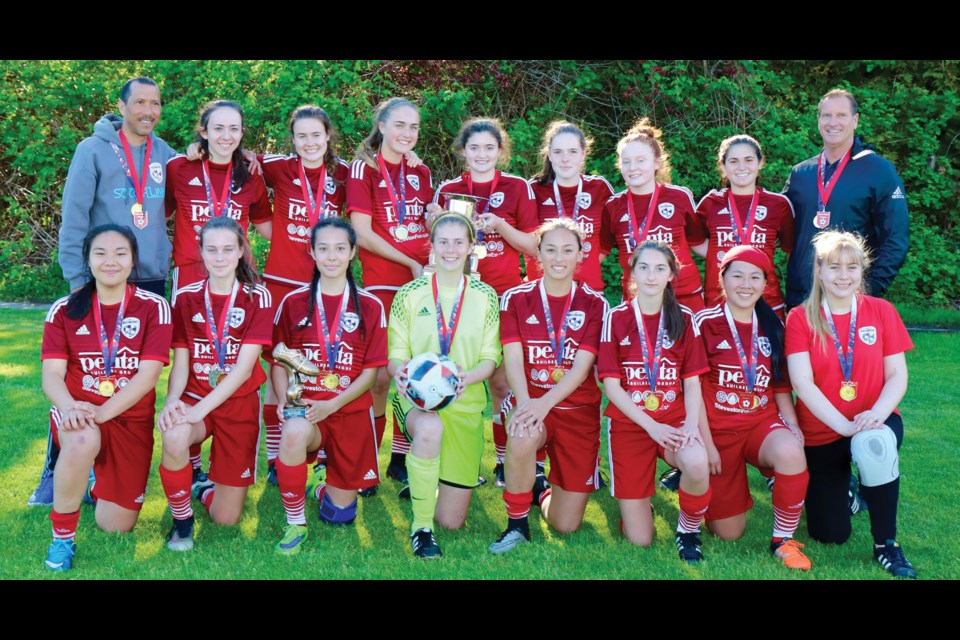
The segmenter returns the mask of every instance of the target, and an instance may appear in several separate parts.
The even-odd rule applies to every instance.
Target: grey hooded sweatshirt
[[[143,202],[147,217],[146,227],[136,228],[131,211],[132,205],[137,201],[135,189],[126,174],[111,144],[115,145],[121,157],[126,159],[119,136],[122,119],[114,114],[107,114],[96,123],[93,136],[85,139],[77,147],[70,165],[62,197],[62,220],[59,238],[59,263],[71,289],[83,285],[86,279],[81,253],[83,239],[89,230],[101,224],[112,223],[128,226],[135,234],[139,247],[139,266],[131,276],[131,280],[150,280],[165,279],[169,270],[172,245],[167,235],[164,197],[165,193],[166,163],[177,154],[168,144],[151,133],[152,147],[149,166],[143,167],[147,143],[130,148],[137,174],[146,183]]]

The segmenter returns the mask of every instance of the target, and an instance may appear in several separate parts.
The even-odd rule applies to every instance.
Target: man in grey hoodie
[[[167,235],[164,205],[166,162],[177,154],[170,146],[152,133],[161,115],[161,101],[159,88],[154,80],[141,76],[128,80],[121,89],[118,107],[121,117],[108,113],[95,124],[94,135],[82,141],[77,147],[70,166],[62,197],[62,221],[59,236],[59,263],[72,292],[78,289],[90,278],[81,255],[82,242],[88,231],[101,224],[114,223],[129,226],[136,236],[139,250],[139,264],[132,281],[140,287],[163,296],[171,255],[171,243]],[[39,484],[27,501],[29,506],[47,506],[53,503],[53,473],[59,452],[50,433],[48,437],[46,459]]]

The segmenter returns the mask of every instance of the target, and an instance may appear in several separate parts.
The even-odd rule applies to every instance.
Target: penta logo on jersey
[[[336,362],[337,367],[347,369],[351,368],[354,360],[353,348],[347,343],[341,342],[337,353]],[[326,364],[326,350],[316,345],[312,347],[304,346],[305,355],[309,360],[318,364]]]
[[[193,356],[196,359],[214,357],[212,346],[208,341],[194,341]],[[226,342],[226,354],[229,356],[234,356],[238,354],[241,346],[241,342],[229,335]]]
[[[405,224],[409,225],[411,218],[422,219],[425,208],[423,200],[419,198],[415,198],[407,201],[406,207]],[[391,202],[387,201],[383,203],[388,223],[398,222],[395,210]]]
[[[196,201],[191,201],[190,209],[192,222],[205,222],[209,220],[211,216],[210,211],[210,207],[208,203]],[[231,218],[239,222],[243,212],[242,207],[238,207],[235,202],[231,201],[227,214]]]
[[[746,379],[741,368],[725,365],[720,365],[718,372],[718,384],[723,387],[729,387],[746,389]],[[757,374],[755,388],[760,388],[764,389],[769,388],[771,376],[770,371],[767,367],[760,365],[757,370]]]
[[[659,374],[657,380],[658,385],[662,382],[679,380],[679,376],[677,364],[665,358],[661,359]],[[627,382],[646,380],[646,374],[642,365],[629,365],[623,367],[627,377]]]
[[[532,364],[544,364],[540,361],[548,361],[554,364],[556,361],[554,351],[548,342],[537,344],[528,344],[528,361]],[[579,345],[569,337],[564,341],[563,359],[572,361],[575,357]]]
[[[738,242],[731,227],[718,227],[717,234],[717,241],[720,246],[736,246]],[[752,231],[750,243],[761,249],[766,243],[766,231],[755,227]],[[718,256],[718,260],[722,260],[722,257]]]
[[[118,373],[129,373],[138,370],[139,366],[139,352],[126,347],[121,347],[118,353],[112,369]],[[98,374],[104,371],[104,360],[101,353],[93,352],[79,354],[79,362],[84,373],[94,373]]]

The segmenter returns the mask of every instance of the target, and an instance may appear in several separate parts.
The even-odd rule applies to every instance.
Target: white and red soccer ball
[[[459,367],[451,360],[431,352],[427,352],[413,357],[404,368],[403,372],[408,381],[407,388],[407,397],[415,406],[425,411],[438,411],[450,405],[456,398],[456,392],[458,383]]]

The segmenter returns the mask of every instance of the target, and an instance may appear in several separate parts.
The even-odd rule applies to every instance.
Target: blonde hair
[[[827,230],[817,233],[812,240],[813,254],[812,278],[810,294],[802,304],[807,321],[820,345],[827,345],[831,332],[828,324],[821,311],[825,293],[823,285],[819,277],[821,267],[845,255],[861,266],[862,277],[858,293],[865,294],[866,270],[870,267],[871,261],[868,248],[862,236],[850,232],[834,230]]]
[[[662,130],[652,125],[648,117],[644,117],[635,123],[619,141],[616,148],[617,156],[617,168],[620,168],[620,157],[625,146],[632,142],[641,142],[646,144],[651,148],[655,160],[660,160],[660,167],[656,173],[656,179],[663,183],[671,184],[671,173],[670,156],[664,149],[661,141],[662,135]]]
[[[419,114],[419,108],[408,99],[399,97],[393,97],[378,104],[374,112],[373,125],[370,134],[356,147],[355,158],[362,160],[373,169],[379,171],[379,165],[377,161],[377,156],[380,151],[383,140],[383,135],[379,129],[379,124],[387,122],[391,113],[398,107],[410,107]]]

